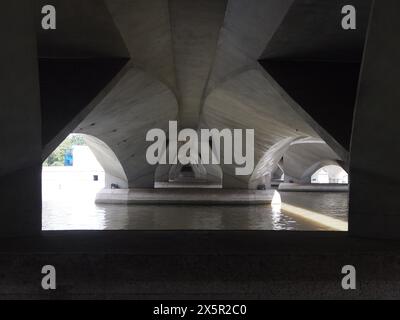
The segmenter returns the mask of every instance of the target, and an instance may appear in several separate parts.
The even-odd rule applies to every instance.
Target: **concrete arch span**
[[[303,184],[307,184],[311,183],[311,176],[319,169],[327,165],[338,165],[344,167],[344,163],[340,157],[323,141],[319,139],[308,138],[306,139],[298,140],[291,144],[287,151],[283,156],[283,168],[285,176],[285,182],[290,182]]]
[[[284,141],[286,145],[298,138],[311,136],[318,137],[317,133],[282,99],[279,92],[272,86],[262,70],[253,69],[245,71],[222,83],[206,97],[202,114],[202,126],[222,130],[226,128],[233,129],[254,129],[255,136],[254,145],[254,162],[256,166],[271,148]],[[249,180],[252,180],[251,188],[255,187],[254,182],[260,176],[235,176],[235,165],[221,165],[224,172],[224,188],[249,189]],[[274,149],[267,156],[272,157]],[[276,162],[282,157],[277,157]]]
[[[153,128],[158,128],[168,131],[168,124],[170,120],[176,120],[178,112],[178,104],[174,93],[164,84],[144,71],[134,68],[129,68],[125,74],[106,97],[100,102],[77,128],[75,132],[94,136],[102,141],[112,149],[120,162],[126,174],[129,188],[153,188],[155,167],[150,165],[146,159],[146,151],[151,142],[146,142],[146,133]]]
[[[85,134],[81,134],[85,142],[89,147],[103,168],[105,172],[105,187],[110,189],[112,184],[116,185],[121,188],[128,188],[128,180],[125,171],[117,157],[114,152],[106,143],[99,139],[93,136]]]
[[[344,171],[343,165],[342,167],[338,161],[337,161],[326,159],[324,160],[322,160],[314,164],[305,171],[302,178],[304,180],[302,181],[307,181],[308,184],[309,182],[310,184],[312,175],[321,169],[328,166],[336,166],[342,168]]]
[[[282,158],[284,154],[289,148],[292,143],[297,140],[301,139],[301,137],[290,137],[281,140],[270,148],[268,150],[260,160],[257,165],[250,179],[249,184],[249,189],[256,189],[260,184],[266,187],[270,187],[274,172],[278,169],[279,163]]]
[[[330,165],[325,165],[319,168],[312,174],[311,179],[311,183],[318,183],[327,184],[325,183],[334,184],[348,184],[349,182],[349,177],[348,172],[343,169],[343,167],[338,164],[328,164]]]

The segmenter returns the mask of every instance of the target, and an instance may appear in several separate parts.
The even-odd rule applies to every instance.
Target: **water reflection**
[[[322,230],[322,228],[304,220],[293,217],[281,211],[279,193],[275,195],[272,205],[228,206],[148,205],[133,205],[129,206],[117,205],[95,205],[94,201],[96,193],[101,189],[102,183],[87,179],[80,181],[71,178],[70,173],[60,172],[48,173],[48,169],[43,175],[43,209],[42,220],[43,230]],[[283,200],[297,200],[300,206],[309,203],[314,203],[318,210],[327,206],[346,207],[347,202],[339,202],[335,195],[331,198],[322,194],[314,193],[303,200],[301,193],[293,193],[289,195],[283,195]],[[310,202],[310,196],[315,200]],[[65,176],[70,177],[70,182]]]
[[[348,220],[348,192],[280,192],[280,194],[282,201],[288,204],[298,207],[307,209],[316,212],[344,221]]]
[[[58,197],[44,198],[43,205],[43,230],[80,230],[84,229],[101,230],[154,230],[158,229],[165,230],[318,230],[319,228],[310,224],[298,221],[282,213],[279,206],[260,205],[244,206],[204,206],[172,205],[94,205],[94,194],[89,196],[82,193],[58,192]]]

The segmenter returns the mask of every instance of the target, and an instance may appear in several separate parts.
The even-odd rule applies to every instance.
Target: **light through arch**
[[[348,184],[348,180],[349,181],[347,172],[341,167],[337,165],[327,165],[317,170],[311,177],[311,183],[314,184]]]

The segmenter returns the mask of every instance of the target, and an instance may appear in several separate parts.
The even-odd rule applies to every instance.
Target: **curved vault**
[[[110,14],[103,13],[115,26],[109,27],[112,32],[119,31],[118,40],[123,43],[129,54],[124,53],[123,57],[130,56],[130,62],[99,100],[92,101],[91,111],[74,132],[92,135],[108,144],[119,160],[126,175],[129,187],[153,188],[155,168],[147,164],[145,155],[148,144],[144,141],[147,130],[155,128],[167,129],[168,121],[180,118],[182,127],[229,129],[255,129],[255,155],[256,171],[247,176],[235,176],[235,165],[222,165],[224,188],[252,188],[264,178],[260,174],[272,171],[289,140],[307,136],[320,139],[322,130],[311,117],[300,111],[301,107],[294,104],[283,89],[258,61],[266,57],[266,50],[279,33],[280,28],[286,22],[301,1],[295,0],[247,1],[227,0],[203,0],[197,3],[181,0],[159,0],[150,2],[145,0],[105,0],[105,4]],[[326,159],[347,161],[346,152],[340,154],[341,159],[334,152]],[[324,139],[338,153],[330,138],[324,135]],[[302,179],[302,174],[294,172],[293,176]],[[322,153],[317,160],[326,155]]]
[[[105,187],[110,188],[112,184],[116,184],[121,188],[128,188],[128,180],[125,171],[117,157],[111,148],[105,143],[99,139],[93,136],[86,134],[81,134],[85,142],[89,147],[95,156],[97,160],[103,168],[105,172]]]
[[[285,182],[305,183],[306,184],[311,183],[311,176],[319,169],[327,165],[338,165],[342,167],[344,166],[341,158],[323,141],[319,139],[308,138],[293,142],[283,157],[283,169],[285,176]]]
[[[177,117],[178,108],[175,96],[167,86],[143,71],[133,68],[128,68],[124,75],[114,88],[75,130],[75,132],[91,135],[103,141],[110,146],[119,160],[125,172],[129,188],[141,187],[146,188],[152,188],[154,184],[154,172],[156,168],[148,164],[146,157],[146,150],[151,143],[146,141],[146,135],[149,129],[158,128],[168,131],[168,121]]]

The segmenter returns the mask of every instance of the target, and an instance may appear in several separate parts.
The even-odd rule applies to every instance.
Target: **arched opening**
[[[278,188],[282,201],[282,210],[290,214],[295,217],[299,217],[334,230],[347,231],[348,211],[348,184],[349,180],[347,172],[343,168],[346,164],[322,139],[310,137],[293,142],[284,155],[281,164],[282,171],[284,172],[284,181],[278,184]],[[278,170],[277,175],[281,174]]]
[[[311,183],[314,184],[348,184],[348,180],[349,181],[347,172],[341,167],[337,165],[327,165],[317,170],[311,177]]]
[[[119,188],[124,185],[122,167],[111,150],[100,140],[92,136],[81,134],[70,134],[47,158],[43,163],[42,170],[42,230],[99,229],[104,229],[104,215],[102,215],[102,209],[95,204],[96,196],[103,188]]]

